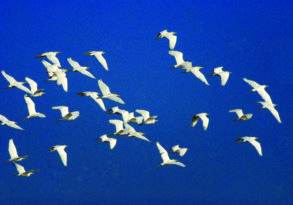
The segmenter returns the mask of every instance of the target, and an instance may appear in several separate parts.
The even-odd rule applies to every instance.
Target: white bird
[[[192,127],[194,127],[198,122],[200,118],[202,121],[204,130],[207,130],[209,123],[208,113],[201,113],[194,115],[192,118]]]
[[[98,92],[88,91],[84,91],[86,92],[81,92],[77,94],[81,96],[85,96],[89,97],[97,103],[103,111],[106,111],[106,108],[104,104],[103,99],[99,96]]]
[[[88,54],[86,55],[93,56],[94,56],[103,67],[104,69],[108,71],[109,69],[108,70],[108,65],[105,58],[104,58],[103,54],[105,54],[105,52],[101,51],[90,51],[86,53]]]
[[[228,111],[231,113],[235,113],[237,116],[238,120],[246,121],[247,120],[251,119],[253,116],[253,114],[251,113],[244,114],[242,109],[235,109]]]
[[[58,66],[58,67],[62,67],[61,66],[59,59],[57,58],[57,54],[61,53],[62,52],[52,51],[50,52],[46,52],[39,55],[37,57],[41,58],[45,57],[49,60],[54,64]]]
[[[150,115],[149,111],[140,109],[136,109],[135,111],[140,114],[143,118],[143,123],[146,124],[155,124],[158,120],[157,121],[157,116],[150,116]]]
[[[110,148],[111,150],[115,148],[117,141],[117,139],[109,137],[109,136],[105,134],[100,137],[101,142],[104,142],[109,143]]]
[[[161,166],[170,165],[176,165],[182,167],[187,167],[184,164],[174,159],[170,159],[167,151],[163,148],[159,142],[156,142],[157,149],[158,149],[161,156],[161,158],[163,162],[162,161]]]
[[[127,122],[125,123],[132,122],[136,122],[136,117],[134,116],[134,112],[129,112],[126,110],[120,110],[120,113],[122,117],[123,122]]]
[[[18,173],[17,177],[18,176],[29,177],[36,172],[36,170],[32,170],[26,171],[24,167],[21,165],[17,163],[14,163],[15,166]]]
[[[215,76],[219,76],[221,80],[221,85],[224,86],[225,86],[228,80],[231,73],[232,72],[226,71],[225,70],[224,72],[223,67],[216,67],[215,69],[214,67],[213,75]]]
[[[66,106],[53,106],[52,109],[55,110],[59,110],[61,112],[61,116],[63,120],[74,120],[79,117],[80,114],[79,111],[77,111],[69,112],[69,108]]]
[[[272,100],[270,96],[265,89],[269,86],[265,85],[261,85],[259,84],[255,81],[250,80],[246,78],[243,78],[243,80],[253,88],[252,91],[253,92],[257,92],[261,97],[264,101],[271,102],[272,104]]]
[[[197,78],[204,83],[204,84],[209,85],[208,81],[207,80],[201,71],[200,70],[204,67],[198,66],[192,67],[188,67],[184,66],[183,68],[185,71],[186,72],[190,72]]]
[[[174,49],[177,41],[177,37],[175,32],[169,32],[166,30],[164,30],[160,32],[159,33],[157,36],[159,38],[167,38],[169,41],[169,47],[170,49]]]
[[[76,61],[71,58],[67,58],[68,63],[70,64],[73,69],[74,72],[78,72],[88,77],[95,79],[95,76],[91,73],[88,71],[89,67],[83,66],[82,66]]]
[[[41,62],[44,66],[48,74],[50,82],[51,81],[57,81],[57,77],[54,73],[61,68],[56,65],[57,64],[52,64],[45,60],[42,60]]]
[[[1,125],[5,125],[13,128],[15,129],[22,130],[24,129],[22,128],[18,125],[17,124],[15,121],[12,121],[8,119],[4,116],[0,114],[0,119]]]
[[[11,140],[10,138],[8,145],[8,150],[10,157],[9,161],[12,162],[17,162],[27,159],[28,155],[20,156],[19,156],[15,145],[12,138]]]
[[[25,102],[27,106],[28,112],[28,116],[26,117],[27,119],[39,117],[40,118],[45,118],[46,116],[45,114],[38,112],[36,112],[35,104],[31,98],[25,95],[24,98]]]
[[[112,120],[109,120],[109,123],[114,125],[115,127],[115,132],[112,134],[117,135],[123,135],[127,134],[127,133],[124,128],[123,121],[114,119],[110,119]]]
[[[188,150],[188,148],[182,148],[178,145],[175,145],[172,147],[172,151],[175,153],[179,154],[180,157],[183,157],[186,153]]]
[[[120,116],[123,110],[118,107],[119,106],[115,106],[107,110],[107,113],[112,114],[120,114]]]
[[[100,90],[102,94],[102,98],[105,98],[121,104],[125,104],[125,103],[120,97],[118,94],[111,93],[111,91],[109,87],[100,79],[99,81],[98,79],[98,85]]]
[[[13,77],[9,75],[4,71],[1,71],[1,73],[3,76],[7,81],[9,83],[8,88],[12,88],[15,87],[29,94],[31,94],[31,92],[28,88],[24,86],[25,82],[22,82],[18,81]]]
[[[57,79],[57,85],[61,86],[59,85],[61,85],[64,91],[67,92],[68,90],[68,81],[66,76],[66,72],[65,72],[61,69],[59,69],[53,73],[56,75]]]
[[[38,85],[35,81],[28,77],[25,77],[25,81],[29,84],[31,93],[31,96],[36,97],[43,96],[41,95],[45,94],[44,90],[42,89],[38,89]]]
[[[142,140],[149,142],[151,141],[146,137],[145,137],[143,132],[139,132],[137,131],[131,126],[127,123],[124,122],[124,128],[125,126],[124,132],[126,132],[130,138],[131,137],[132,137]]]
[[[57,151],[58,154],[61,159],[62,162],[65,167],[67,167],[67,154],[65,150],[65,147],[66,149],[67,145],[56,145],[51,147],[50,146],[49,151],[52,152]]]
[[[257,137],[246,136],[238,138],[237,143],[241,143],[246,142],[250,143],[257,151],[260,156],[263,156],[262,151],[261,145],[257,140],[258,138]]]
[[[174,67],[176,68],[182,66],[188,66],[192,65],[191,62],[187,62],[187,63],[185,62],[183,57],[183,53],[179,51],[174,51],[172,50],[168,52],[169,54],[170,55],[174,57],[175,59],[176,65]]]
[[[282,122],[279,114],[275,107],[276,107],[276,105],[270,102],[264,101],[263,102],[259,102],[262,106],[263,109],[266,109],[270,111],[271,113],[280,124]]]

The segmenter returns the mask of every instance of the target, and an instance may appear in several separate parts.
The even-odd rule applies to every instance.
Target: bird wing
[[[13,128],[20,130],[23,130],[23,128],[22,128],[15,123],[17,122],[9,121],[5,123],[7,124],[6,125]]]
[[[15,84],[15,87],[29,94],[32,94],[31,90],[26,87],[20,83],[16,83],[18,84]]]
[[[21,174],[25,173],[26,172],[24,167],[21,165],[17,163],[14,163],[14,164],[16,168],[18,173]]]
[[[71,58],[67,58],[67,60],[70,65],[73,69],[75,72],[75,70],[79,70],[80,66],[81,67],[79,63]]]
[[[195,76],[201,81],[205,84],[208,85],[209,85],[209,84],[205,77],[201,71],[195,68],[192,68],[191,71],[191,73]]]
[[[67,166],[67,154],[65,150],[65,147],[61,146],[63,147],[58,147],[57,149],[58,155],[59,155],[64,166]]]
[[[117,139],[113,138],[108,138],[109,143],[111,151],[113,148],[114,150],[115,145],[116,147]]]
[[[67,79],[66,74],[65,72],[59,69],[56,73],[55,71],[55,73],[57,77],[57,85],[62,85],[64,91],[67,92],[68,90],[68,83]]]
[[[35,104],[30,97],[26,96],[24,96],[24,99],[26,103],[28,110],[29,115],[35,114],[36,113]]]
[[[0,121],[3,122],[9,121],[6,117],[0,114]]]
[[[10,159],[14,159],[19,157],[18,156],[17,150],[13,141],[13,139],[10,139],[9,141],[8,150],[10,157]]]
[[[175,51],[171,50],[170,52],[169,50],[169,55],[173,56],[175,59],[177,65],[179,65],[183,63],[184,63],[183,54],[183,53],[179,51]]]
[[[5,79],[10,83],[8,84],[12,84],[16,82],[17,82],[14,77],[13,77],[9,75],[4,71],[1,71],[1,73]]]
[[[206,116],[202,116],[201,119],[203,123],[203,126],[204,130],[207,130],[209,123],[209,118]]]
[[[263,100],[267,102],[271,102],[272,104],[272,100],[270,96],[267,91],[263,88],[264,89],[256,89],[257,93],[260,95]]]
[[[137,109],[135,111],[141,115],[142,117],[143,115],[144,120],[148,120],[146,119],[150,118],[150,114],[149,111],[145,110]]]
[[[60,61],[59,60],[56,55],[58,55],[54,52],[48,52],[46,55],[46,56],[51,62],[59,67],[61,67]]]
[[[172,34],[173,35],[168,35],[167,38],[169,41],[169,47],[170,49],[174,49],[177,41],[177,36],[176,36]]]
[[[63,117],[65,117],[69,112],[69,108],[66,106],[55,106],[51,108],[55,110],[60,110],[62,118]]]
[[[124,104],[126,103],[122,100],[123,99],[116,95],[112,95],[107,97],[108,99],[118,103],[120,104]]]
[[[225,71],[224,71],[219,74],[221,79],[221,85],[224,86],[225,86],[229,78],[230,74],[229,72]]]
[[[237,117],[240,118],[242,117],[244,113],[243,113],[242,109],[232,109],[234,110],[230,110],[229,112],[233,112],[236,113]]]
[[[115,127],[116,132],[118,132],[124,129],[123,125],[123,121],[119,120],[109,120],[109,123],[114,125]]]
[[[106,108],[104,103],[102,99],[98,97],[93,97],[95,96],[91,97],[100,107],[103,111],[106,111]]]
[[[31,92],[34,93],[38,90],[38,86],[36,82],[30,78],[29,77],[25,77],[25,81],[29,84]]]
[[[161,156],[161,160],[162,158],[163,162],[166,162],[170,160],[168,153],[164,148],[165,147],[161,147],[163,146],[158,142],[156,142],[157,149],[158,149]]]
[[[186,167],[186,165],[178,161],[172,161],[168,163],[171,164],[182,167]]]
[[[276,111],[275,107],[271,106],[267,108],[279,123],[281,123],[281,119],[279,114],[277,110]]]
[[[98,83],[99,89],[100,89],[103,96],[105,96],[111,94],[110,88],[100,79],[99,81],[98,79]]]
[[[93,79],[95,79],[95,76],[91,73],[84,67],[81,67],[83,68],[79,70],[80,73],[84,75]]]
[[[255,81],[247,79],[248,78],[243,78],[243,80],[253,88],[259,87],[261,85],[259,84]]]
[[[257,140],[253,139],[249,139],[248,141],[253,147],[254,145],[254,147],[257,151],[260,156],[262,156],[262,150],[261,145]]]
[[[103,56],[102,54],[98,55],[95,55],[96,58],[103,67],[104,69],[108,71],[109,70],[108,67],[106,60]]]

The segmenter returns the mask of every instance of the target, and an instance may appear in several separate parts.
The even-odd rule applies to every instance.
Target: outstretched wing
[[[171,160],[170,159],[167,151],[163,148],[159,142],[156,142],[157,149],[158,149],[160,154],[163,161],[164,162]]]
[[[38,90],[38,86],[36,82],[30,78],[29,77],[25,77],[25,81],[29,84],[31,92],[34,93]]]
[[[61,148],[57,148],[58,155],[59,155],[64,166],[67,166],[67,154],[64,147],[59,147]]]
[[[257,151],[260,156],[262,156],[262,150],[261,145],[258,141],[254,140],[248,140],[249,143],[254,146],[254,147]]]
[[[35,107],[35,103],[33,102],[31,98],[25,95],[24,98],[25,101],[27,105],[29,115],[36,113]]]
[[[13,141],[13,139],[10,139],[9,142],[8,146],[8,150],[10,157],[10,159],[14,159],[18,157],[18,155],[17,150]]]
[[[172,50],[168,52],[169,54],[170,55],[174,57],[177,65],[179,65],[183,63],[184,63],[183,54],[183,53],[179,51],[174,51]]]
[[[109,94],[111,94],[110,88],[100,79],[99,81],[98,79],[98,83],[99,89],[100,89],[103,96],[105,96]]]

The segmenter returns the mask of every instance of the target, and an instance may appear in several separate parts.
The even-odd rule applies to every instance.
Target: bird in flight
[[[8,145],[8,150],[10,157],[9,161],[12,162],[17,162],[27,159],[28,155],[19,156],[15,145],[13,139],[10,139]]]
[[[263,102],[258,102],[262,105],[262,109],[266,109],[269,110],[274,117],[278,122],[279,123],[281,123],[282,122],[279,114],[277,110],[276,109],[276,105],[270,102],[266,101],[261,101]]]
[[[117,139],[109,137],[109,136],[105,134],[101,136],[100,137],[101,142],[109,143],[110,148],[111,150],[115,148],[117,141]]]
[[[89,67],[83,66],[82,66],[76,61],[71,58],[67,58],[67,60],[70,65],[73,69],[74,72],[78,72],[90,78],[96,79],[95,78],[95,76],[91,73],[88,71]]]
[[[24,86],[25,82],[22,82],[18,81],[13,77],[8,74],[4,71],[1,71],[1,73],[3,76],[7,81],[9,83],[8,88],[14,88],[14,87],[19,89],[29,94],[31,94],[30,88],[29,90],[28,88]]]
[[[57,151],[57,152],[64,166],[67,167],[67,154],[65,150],[66,147],[67,149],[67,145],[56,145],[49,148],[50,153],[51,152]]]
[[[98,79],[98,85],[100,90],[102,94],[102,98],[105,98],[121,104],[125,104],[125,102],[121,99],[119,95],[111,92],[110,88],[100,79],[99,81]]]
[[[236,142],[238,143],[242,143],[247,142],[251,144],[256,150],[260,156],[263,156],[261,144],[257,141],[259,139],[256,137],[249,136],[246,136],[238,138]]]
[[[166,150],[159,142],[156,142],[157,149],[158,149],[161,156],[162,161],[161,166],[172,165],[174,165],[182,167],[186,167],[185,164],[182,163],[174,159],[170,159],[170,158],[167,151]]]
[[[207,130],[209,123],[208,113],[199,113],[195,115],[192,118],[192,127],[193,127],[197,124],[199,120],[201,120],[203,125],[204,130]]]
[[[18,173],[17,177],[18,176],[29,177],[36,172],[36,170],[32,170],[26,171],[24,167],[23,166],[19,164],[14,162],[14,164]]]
[[[61,116],[63,120],[67,120],[69,121],[74,120],[79,117],[80,114],[79,111],[77,111],[69,112],[69,108],[66,106],[53,106],[52,109],[55,110],[59,110],[61,114]]]
[[[250,80],[246,78],[243,78],[243,79],[246,83],[252,87],[252,92],[256,92],[260,95],[263,100],[267,102],[271,102],[272,104],[272,100],[270,96],[265,89],[269,86],[265,85],[261,85],[256,82],[257,81]]]
[[[59,54],[62,52],[54,51],[49,51],[51,52],[47,52],[37,55],[38,58],[46,58],[52,63],[58,66],[58,67],[62,67],[61,66],[59,59],[57,58],[57,54]]]
[[[20,130],[23,130],[23,128],[18,125],[17,124],[15,121],[12,121],[7,118],[4,116],[0,114],[0,119],[1,125],[5,125],[12,128]]]
[[[86,53],[89,56],[94,56],[106,71],[109,71],[108,65],[106,60],[103,55],[106,53],[103,51],[90,51]]]
[[[98,92],[89,91],[86,91],[78,93],[79,96],[85,96],[90,98],[96,102],[103,111],[106,111],[106,107],[105,106],[102,98],[100,97]]]
[[[235,109],[228,111],[231,113],[235,113],[237,116],[238,120],[246,121],[251,119],[253,116],[253,114],[251,113],[244,114],[242,109]]]
[[[169,40],[169,47],[170,49],[174,49],[177,41],[177,37],[175,32],[169,32],[166,30],[162,30],[164,31],[159,32],[157,36],[159,38],[165,38]]]
[[[34,97],[38,97],[44,95],[45,93],[43,89],[38,89],[38,85],[35,81],[28,77],[25,77],[25,81],[29,84],[30,88],[31,96]]]
[[[215,76],[219,76],[221,80],[221,85],[224,86],[225,86],[228,80],[231,73],[232,72],[226,71],[225,70],[224,72],[223,67],[216,67],[215,69],[214,67],[213,74]]]
[[[25,102],[27,106],[28,112],[28,116],[26,117],[27,119],[34,118],[44,118],[47,116],[44,114],[36,111],[35,104],[31,98],[26,95],[24,97]]]
[[[178,145],[175,145],[172,147],[172,151],[175,153],[179,154],[180,157],[183,157],[186,153],[188,150],[188,148],[182,148]]]

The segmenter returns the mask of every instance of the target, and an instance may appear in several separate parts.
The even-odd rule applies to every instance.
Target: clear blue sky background
[[[16,121],[25,128],[23,132],[0,126],[0,204],[171,204],[215,204],[219,205],[238,204],[286,205],[293,204],[293,169],[292,108],[293,79],[292,68],[293,4],[289,1],[206,1],[82,1],[10,1],[1,1],[0,67],[20,80],[27,76],[37,80],[41,88],[46,88],[46,95],[35,100],[38,110],[47,114],[47,119],[23,120],[27,114],[22,91],[5,89],[8,84],[0,77],[1,113]],[[60,58],[63,66],[68,68],[66,57],[72,57],[84,65],[90,66],[93,73],[110,85],[113,91],[119,93],[127,103],[123,108],[130,110],[144,108],[159,116],[159,122],[152,126],[139,127],[153,142],[159,141],[167,148],[178,143],[191,149],[182,160],[188,166],[184,169],[176,167],[159,168],[160,158],[155,145],[120,137],[115,151],[109,151],[107,144],[97,144],[96,140],[102,134],[112,132],[113,128],[107,122],[112,116],[106,114],[89,99],[77,96],[77,92],[98,89],[97,82],[77,73],[68,73],[69,89],[68,94],[53,83],[47,83],[45,70],[35,55],[50,50],[62,51]],[[177,49],[184,52],[185,58],[202,67],[211,85],[207,87],[190,74],[184,74],[172,68],[174,61],[168,54],[168,44],[166,40],[156,40],[157,33],[166,28],[178,33]],[[257,103],[260,99],[242,80],[243,76],[271,86],[267,89],[277,106],[284,123],[278,124],[269,112],[261,110]],[[27,169],[36,168],[40,172],[29,178],[17,177],[15,168],[8,163],[7,143],[12,136],[20,153],[31,155],[23,164]],[[59,121],[59,114],[51,110],[51,106],[63,104],[81,112],[80,118],[72,122]],[[244,135],[255,135],[262,141],[264,156],[260,158],[253,148],[246,144],[236,144],[234,139]],[[48,147],[56,144],[68,144],[69,166],[65,169],[61,164],[57,155],[48,152]],[[190,128],[191,115],[199,112],[208,112],[210,116],[210,127],[205,133],[200,126]],[[233,74],[226,87],[221,87],[218,79],[209,75],[215,66],[223,66]],[[104,50],[111,72],[105,72],[95,60],[83,54],[90,50]],[[246,123],[235,122],[235,117],[227,111],[239,107],[254,114],[254,118]],[[108,108],[117,104],[106,102]]]

